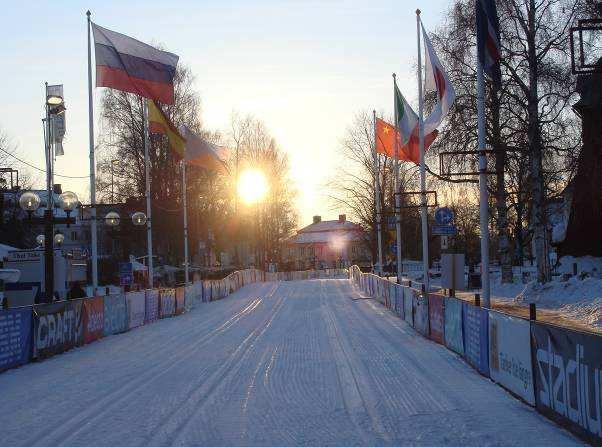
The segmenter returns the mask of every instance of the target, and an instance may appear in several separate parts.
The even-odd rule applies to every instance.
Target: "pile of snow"
[[[602,278],[602,258],[589,256],[580,257],[564,256],[559,260],[559,264],[556,270],[558,273],[562,274],[566,273],[571,274],[573,273],[573,264],[577,263],[577,271],[578,275],[586,275],[599,278]]]

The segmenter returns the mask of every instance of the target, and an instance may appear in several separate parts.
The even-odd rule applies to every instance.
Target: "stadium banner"
[[[602,445],[602,336],[580,332],[536,322],[531,322],[532,359],[535,379],[535,398],[537,410],[568,428],[594,445]]]
[[[82,300],[74,300],[45,304],[35,305],[33,313],[34,330],[33,353],[34,358],[43,359],[61,353],[81,344],[83,340],[82,321]]]
[[[185,288],[183,287],[177,287],[175,290],[175,315],[180,315],[184,313],[185,309]]]
[[[459,354],[464,355],[463,329],[462,324],[462,310],[463,304],[461,300],[450,297],[446,297],[444,307],[444,334],[446,347]]]
[[[159,289],[147,289],[145,292],[145,313],[144,324],[148,324],[153,322],[158,319],[159,307]]]
[[[403,291],[405,321],[411,326],[415,325],[414,324],[413,319],[413,296],[412,289],[408,287],[401,286]]]
[[[184,307],[186,312],[188,312],[193,308],[195,297],[195,286],[194,284],[190,284],[185,287]]]
[[[132,329],[143,325],[145,318],[145,291],[126,292],[127,313],[128,317],[128,329]]]
[[[173,316],[175,312],[175,293],[174,289],[162,289],[160,292],[160,318],[164,318]]]
[[[530,324],[528,320],[514,317],[490,310],[489,315],[489,358],[490,378],[531,405],[535,405],[530,335]]]
[[[476,369],[482,374],[489,377],[488,332],[488,312],[482,308],[474,306],[471,303],[463,302],[463,311],[464,351],[464,356],[468,363]]]
[[[125,332],[128,327],[128,318],[127,307],[125,297],[123,294],[114,294],[104,296],[104,336]]]
[[[104,333],[104,298],[101,296],[90,298],[83,299],[83,343],[88,344],[103,337]]]
[[[416,289],[410,289],[412,294],[412,300],[414,316],[414,328],[421,334],[426,337],[430,336],[429,335],[429,322],[428,299],[422,292]]]
[[[29,363],[32,349],[32,307],[24,307],[7,310],[0,310],[0,372]]]
[[[437,343],[444,344],[444,298],[442,295],[432,294],[428,294],[428,304],[429,326],[429,335],[430,339],[437,342]]]

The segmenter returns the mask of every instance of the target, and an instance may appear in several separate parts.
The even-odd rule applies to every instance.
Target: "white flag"
[[[434,131],[441,123],[449,111],[455,99],[455,92],[447,74],[435,52],[431,42],[422,24],[423,37],[425,46],[426,60],[425,87],[425,93],[430,92],[437,92],[438,101],[428,117],[424,120],[424,133],[426,135]]]

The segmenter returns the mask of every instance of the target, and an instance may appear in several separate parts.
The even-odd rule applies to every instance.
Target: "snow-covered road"
[[[557,446],[583,445],[575,439],[480,375],[443,347],[416,335],[414,330],[373,300],[363,299],[346,279],[252,284],[221,301],[199,305],[191,313],[108,338],[71,352],[0,375],[0,444],[4,446],[151,446],[174,445],[217,446],[360,445]]]

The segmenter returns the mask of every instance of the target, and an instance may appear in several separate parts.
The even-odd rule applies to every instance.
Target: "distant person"
[[[86,293],[81,286],[82,285],[78,282],[74,282],[71,287],[72,288],[68,291],[67,298],[68,299],[70,300],[75,299],[84,298],[86,297]]]

